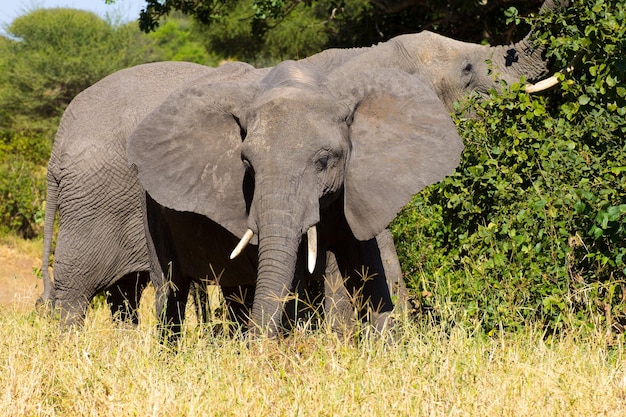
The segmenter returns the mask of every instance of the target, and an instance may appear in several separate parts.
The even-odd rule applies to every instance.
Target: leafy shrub
[[[148,55],[148,46],[140,39],[137,29],[126,26],[114,27],[91,12],[60,8],[56,9],[39,9],[15,19],[7,29],[9,36],[0,49],[0,68],[3,72],[0,76],[0,129],[17,131],[37,128],[48,135],[51,141],[60,116],[67,105],[78,93],[105,76],[119,69],[143,62]]]
[[[12,136],[6,136],[0,140],[0,231],[5,233],[10,231],[16,232],[26,238],[33,238],[42,232],[45,211],[46,185],[46,164],[50,154],[50,143],[46,137],[33,134],[17,134]]]
[[[619,329],[626,323],[626,255],[626,89],[623,84],[626,67],[626,6],[620,1],[597,0],[592,2],[578,1],[565,13],[543,17],[544,24],[560,32],[559,37],[546,32],[542,40],[549,48],[557,66],[565,67],[576,57],[575,72],[561,79],[560,89],[546,96],[530,96],[517,84],[485,101],[468,103],[475,115],[468,119],[458,116],[457,123],[466,146],[460,166],[454,174],[414,198],[392,227],[409,285],[420,290],[418,296],[422,304],[433,307],[442,296],[457,304],[466,319],[481,319],[485,327],[514,329],[531,321],[538,321],[551,330],[590,323],[590,315],[600,311],[600,318]]]
[[[26,238],[33,238],[42,233],[45,210],[46,184],[45,180],[46,174],[45,168],[14,154],[0,153],[0,232],[14,231]]]

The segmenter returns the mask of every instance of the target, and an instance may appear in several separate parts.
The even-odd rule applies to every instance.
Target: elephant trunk
[[[255,218],[257,222],[259,242],[258,251],[258,273],[250,326],[252,332],[264,332],[270,336],[276,335],[281,322],[284,304],[292,288],[298,257],[298,252],[303,234],[309,226],[303,220],[307,210],[304,204],[294,203],[284,196],[266,195],[259,193],[262,197],[255,204],[253,212],[257,214]],[[283,202],[280,209],[277,202]]]
[[[549,61],[545,58],[546,46],[536,46],[536,42],[538,35],[538,30],[535,26],[521,41],[509,46],[497,46],[493,55],[493,61],[496,66],[501,69],[502,73],[512,76],[511,80],[506,80],[514,82],[519,81],[520,77],[524,76],[528,82],[535,82],[546,76],[549,72]],[[541,14],[566,6],[569,2],[566,0],[545,0],[540,10]],[[535,84],[528,84],[526,88],[528,92],[539,92],[554,85],[553,76],[550,80]]]

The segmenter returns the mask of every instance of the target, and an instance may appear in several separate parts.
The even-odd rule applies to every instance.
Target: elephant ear
[[[349,129],[352,151],[348,162],[345,183],[345,215],[355,237],[360,240],[368,240],[380,233],[415,194],[425,187],[441,180],[455,170],[459,162],[463,144],[449,113],[435,93],[415,77],[392,68],[344,76],[340,74],[334,79],[348,104],[354,109],[353,119]]]
[[[140,183],[153,199],[163,206],[179,211],[194,212],[208,217],[239,237],[244,234],[247,224],[246,205],[242,188],[245,172],[240,155],[242,140],[242,129],[239,124],[239,115],[245,105],[251,101],[256,91],[256,84],[248,82],[209,82],[202,80],[171,95],[141,122],[129,138],[127,153],[129,162],[136,167]]]

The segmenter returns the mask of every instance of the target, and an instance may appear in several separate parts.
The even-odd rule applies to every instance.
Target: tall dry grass
[[[84,329],[77,331],[60,331],[57,323],[35,313],[6,308],[0,309],[0,414],[10,416],[375,416],[626,416],[626,357],[622,338],[616,340],[601,332],[550,338],[531,328],[519,333],[488,336],[475,329],[400,321],[394,341],[366,337],[357,342],[340,340],[327,330],[303,331],[283,340],[263,340],[250,343],[241,338],[214,337],[190,322],[178,346],[170,349],[159,344],[150,300],[148,295],[141,310],[142,324],[136,328],[115,324],[104,306],[98,304],[90,310]]]

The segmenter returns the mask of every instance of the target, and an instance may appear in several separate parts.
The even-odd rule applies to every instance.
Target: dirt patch
[[[0,305],[7,306],[11,305],[19,309],[32,309],[43,288],[42,281],[35,275],[34,268],[41,268],[41,258],[34,255],[33,253],[36,249],[31,247],[24,250],[10,243],[4,242],[0,242]]]

